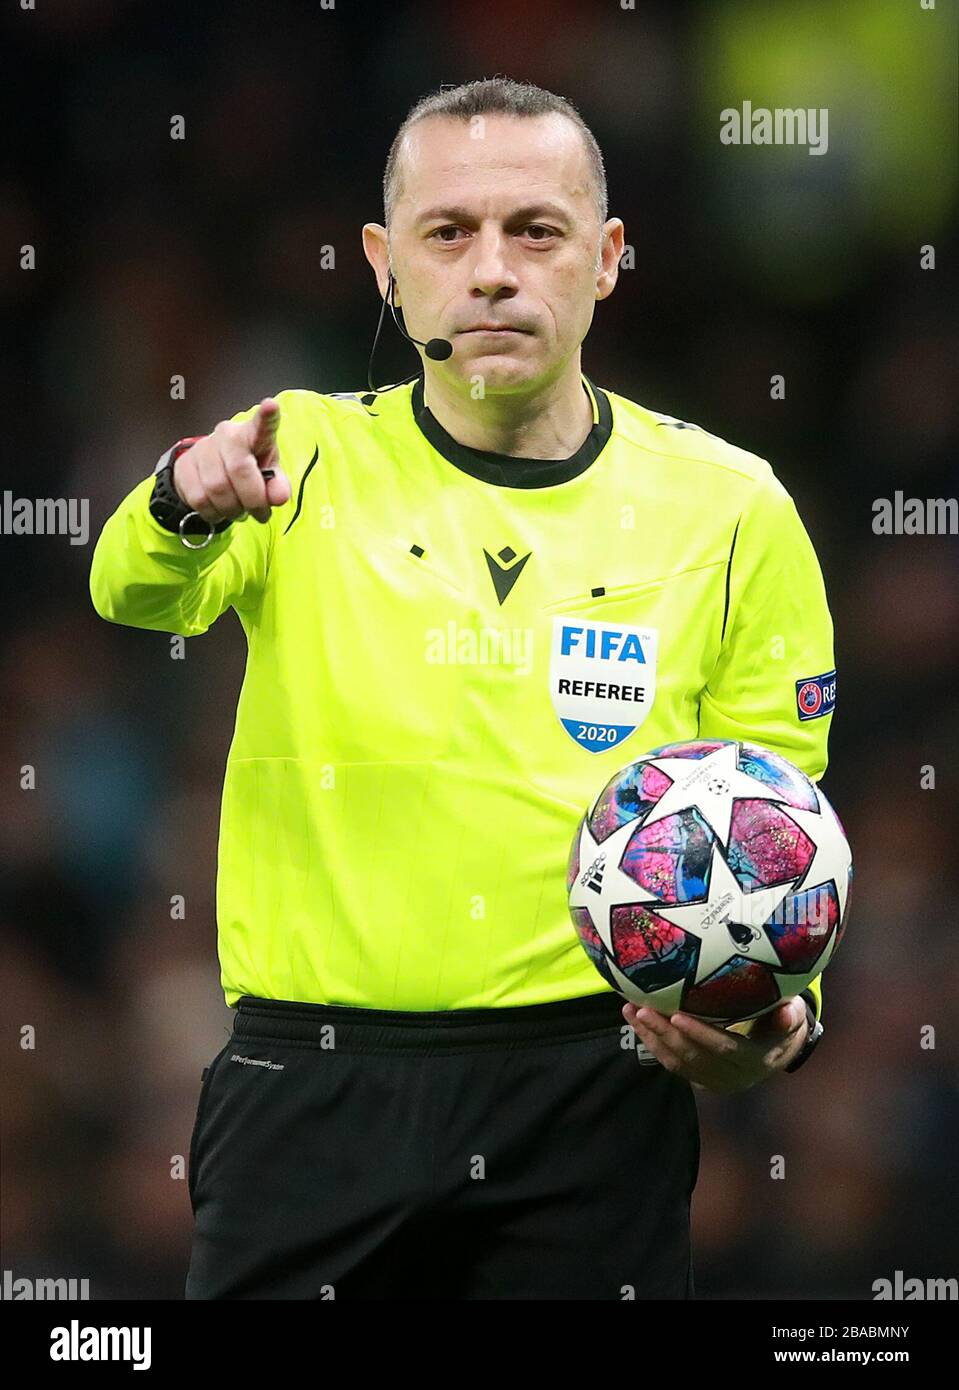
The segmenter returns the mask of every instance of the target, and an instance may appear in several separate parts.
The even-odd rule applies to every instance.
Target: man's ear
[[[364,253],[375,274],[378,288],[381,298],[386,297],[389,290],[389,279],[391,272],[391,267],[387,233],[385,228],[381,224],[367,223],[362,228],[362,240]]]
[[[619,218],[611,218],[605,223],[601,233],[596,282],[596,299],[602,300],[612,293],[618,279],[619,262],[624,252],[624,224]]]

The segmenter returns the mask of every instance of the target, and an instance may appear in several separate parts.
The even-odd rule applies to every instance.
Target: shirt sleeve
[[[819,713],[810,715],[816,696],[801,708],[799,694],[819,677],[835,678],[833,626],[820,567],[811,540],[788,493],[770,469],[760,482],[737,524],[727,574],[727,600],[721,651],[700,698],[699,737],[753,741],[787,758],[817,783],[828,764],[828,737],[832,719],[832,701],[819,693]],[[822,1011],[821,973],[808,985],[818,1019]]]
[[[253,517],[239,518],[202,548],[190,549],[182,543],[178,534],[162,528],[147,509],[155,481],[152,473],[137,484],[106,522],[93,552],[89,584],[94,610],[109,622],[189,636],[202,635],[229,606],[243,612],[255,608],[265,587],[280,508],[274,508],[268,523],[259,523]],[[233,415],[235,424],[253,417],[257,405]],[[282,459],[283,415],[277,437]]]

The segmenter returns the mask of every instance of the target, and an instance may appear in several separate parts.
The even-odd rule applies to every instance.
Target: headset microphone
[[[448,339],[435,337],[424,343],[412,337],[401,323],[397,316],[394,295],[395,279],[390,271],[389,276],[389,302],[391,311],[395,324],[403,336],[413,344],[423,347],[426,354],[431,360],[438,361],[446,360],[452,355],[453,345]]]
[[[388,294],[382,300],[380,314],[371,350],[368,368],[368,384],[370,392],[374,393],[383,388],[374,387],[372,381],[372,364],[382,325],[385,308],[388,301],[394,322],[401,335],[413,344],[424,348],[426,356],[435,361],[447,360],[453,353],[453,344],[445,338],[434,337],[424,343],[412,337],[401,323],[397,315],[393,295],[395,280],[390,270]]]

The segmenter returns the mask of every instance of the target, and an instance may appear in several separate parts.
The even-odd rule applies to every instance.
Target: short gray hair
[[[399,191],[399,157],[403,139],[412,126],[429,117],[439,116],[467,121],[477,116],[499,114],[521,117],[532,117],[556,113],[564,116],[576,126],[584,141],[592,180],[595,205],[601,225],[607,220],[608,200],[605,170],[602,154],[594,135],[575,107],[566,99],[530,83],[518,82],[507,77],[495,77],[440,89],[416,102],[402,123],[390,148],[383,180],[384,214],[385,225],[389,228]]]

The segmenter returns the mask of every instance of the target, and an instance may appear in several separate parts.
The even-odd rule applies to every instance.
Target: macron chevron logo
[[[531,551],[515,564],[511,563],[516,560],[516,552],[509,545],[500,550],[496,560],[484,549],[484,553],[500,607],[504,602],[530,557]],[[497,562],[502,560],[503,566]],[[510,567],[504,569],[503,565]]]

